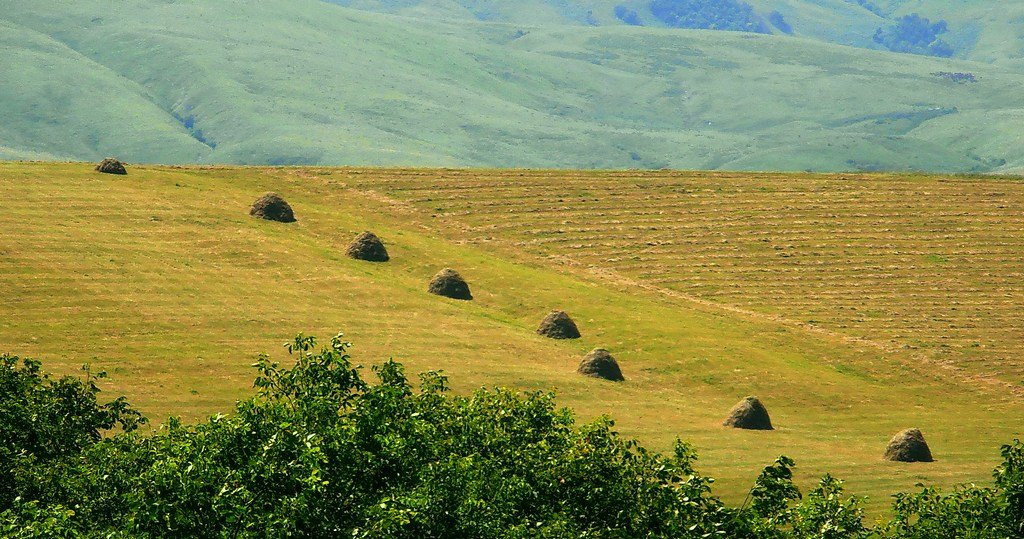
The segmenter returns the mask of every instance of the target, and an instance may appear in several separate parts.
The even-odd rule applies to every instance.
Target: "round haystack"
[[[255,201],[252,206],[250,211],[250,215],[263,219],[285,223],[296,222],[293,211],[289,204],[279,195],[272,192],[268,192]]]
[[[96,171],[102,173],[120,175],[126,175],[127,173],[126,169],[123,163],[114,158],[106,158],[99,163],[95,168]]]
[[[758,398],[753,396],[748,396],[742,400],[731,409],[728,416],[723,425],[729,427],[752,430],[774,430],[767,410]]]
[[[884,455],[885,460],[900,462],[933,462],[933,457],[920,429],[914,428],[910,428],[896,434],[890,441]]]
[[[555,339],[573,339],[580,338],[581,335],[576,325],[569,315],[563,311],[553,311],[544,318],[537,330],[537,334]]]
[[[449,268],[445,268],[433,277],[428,286],[428,291],[433,294],[454,299],[463,300],[472,300],[473,298],[468,285],[459,273]]]
[[[584,357],[577,370],[577,372],[584,375],[612,381],[625,381],[617,361],[610,354],[606,349],[598,348],[592,351]]]
[[[390,259],[388,253],[382,241],[372,232],[366,231],[359,235],[349,246],[346,252],[347,256],[359,260],[374,262],[386,262]]]

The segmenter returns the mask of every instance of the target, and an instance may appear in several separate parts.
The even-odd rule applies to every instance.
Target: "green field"
[[[782,453],[796,458],[802,486],[828,470],[846,479],[852,492],[869,495],[871,511],[882,512],[891,494],[920,482],[944,485],[987,480],[1001,444],[1024,434],[1020,408],[1019,312],[1019,243],[1021,183],[1013,179],[861,176],[775,176],[696,173],[595,173],[383,169],[136,167],[125,177],[99,175],[86,164],[2,163],[0,167],[0,297],[0,350],[43,359],[48,369],[72,373],[84,362],[112,373],[105,389],[128,396],[158,422],[172,413],[192,420],[230,408],[234,400],[249,393],[253,358],[262,351],[284,361],[283,343],[299,330],[325,337],[342,330],[356,344],[355,359],[367,366],[394,356],[413,372],[443,368],[457,391],[497,385],[526,389],[552,389],[584,419],[611,413],[622,432],[663,451],[677,437],[693,442],[701,456],[701,470],[718,479],[714,492],[739,504],[760,468]],[[938,462],[903,466],[881,461],[888,436],[909,425],[924,430]],[[749,393],[763,398],[778,429],[773,432],[738,432],[719,426],[730,406]],[[628,381],[617,384],[582,378],[573,372],[581,356],[597,345],[613,351]],[[298,222],[287,226],[248,217],[248,205],[267,189],[282,193],[294,206]],[[476,299],[469,303],[427,295],[426,282],[438,269],[451,266],[467,277]],[[555,307],[572,313],[585,335],[579,342],[547,341],[533,332],[540,319]],[[386,241],[393,260],[386,264],[360,263],[342,255],[349,240],[368,228]],[[978,327],[941,333],[937,324],[908,324],[901,341],[891,333],[905,317]],[[924,299],[936,273],[957,284]],[[921,347],[915,340],[943,339],[950,349]],[[881,292],[892,285],[907,306]],[[876,265],[901,269],[883,272],[864,269]],[[855,306],[857,323],[844,314]],[[980,350],[963,344],[982,339]]]
[[[112,154],[130,162],[337,165],[861,171],[900,170],[1011,172],[1023,168],[1024,74],[1014,27],[987,20],[1007,13],[979,14],[979,1],[941,14],[984,29],[972,54],[956,59],[941,59],[841,46],[807,32],[798,37],[611,25],[591,27],[538,23],[556,20],[540,11],[534,24],[420,18],[341,7],[316,0],[276,0],[242,3],[133,1],[112,9],[103,1],[7,1],[0,16],[0,69],[6,74],[0,90],[0,159],[95,160]],[[877,20],[853,21],[843,13],[873,14],[836,0],[817,7],[793,0],[787,9],[807,19],[801,25],[826,31],[857,27],[872,32]],[[935,73],[972,73],[977,83],[956,83]],[[515,13],[532,12],[515,3],[507,4]],[[897,12],[913,9],[913,3],[902,3]]]

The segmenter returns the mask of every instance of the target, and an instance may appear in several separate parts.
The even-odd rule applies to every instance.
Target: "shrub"
[[[105,373],[92,373],[85,367],[85,379],[68,376],[56,380],[42,373],[39,361],[4,354],[0,359],[0,511],[11,507],[16,492],[35,489],[38,475],[62,459],[77,456],[84,450],[100,440],[103,432],[118,427],[125,431],[132,431],[145,422],[145,418],[122,398],[103,404],[98,403],[97,396],[100,391],[96,384],[97,379],[105,377]]]
[[[793,27],[786,21],[782,13],[773,10],[769,15],[768,20],[777,29],[786,34],[793,34]]]
[[[740,0],[653,0],[650,5],[650,12],[667,26],[679,28],[725,30],[765,33],[770,33],[768,26],[753,10],[749,4]]]
[[[937,37],[941,34],[946,33],[948,29],[946,21],[942,20],[935,23],[914,13],[899,18],[894,26],[887,29],[879,28],[873,37],[874,42],[880,44],[891,51],[924,55],[944,57],[951,57],[954,52],[951,46]]]
[[[628,25],[639,26],[643,25],[636,10],[635,10],[623,5],[617,5],[614,9],[614,13],[617,18]]]

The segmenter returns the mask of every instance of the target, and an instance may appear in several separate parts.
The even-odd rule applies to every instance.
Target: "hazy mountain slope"
[[[857,0],[745,0],[766,23],[772,33],[786,33],[841,44],[874,49],[882,48],[871,39],[878,28],[891,26],[899,16],[915,13],[934,21],[947,20],[950,30],[941,37],[955,48],[957,57],[988,62],[1024,61],[1024,4],[1017,2],[994,2],[982,0],[868,0],[862,3]],[[617,10],[636,14],[630,23],[658,27],[666,26],[650,10],[651,0],[330,0],[326,1],[359,9],[438,19],[475,19],[529,25],[627,25]],[[785,24],[781,27],[770,23],[772,13],[780,14]]]
[[[955,0],[901,0],[891,2],[897,14],[905,14],[917,12],[931,14],[936,18],[944,19],[950,22],[951,35],[945,38],[953,44],[961,40],[963,45],[970,48],[965,52],[964,57],[981,61],[1010,64],[1018,68],[1024,68],[1024,2],[1015,1]]]
[[[6,69],[27,81],[0,85],[9,120],[0,132],[0,147],[90,160],[112,152],[129,161],[563,167],[645,167],[844,170],[855,169],[994,170],[1022,159],[1020,145],[1007,144],[1013,120],[1024,109],[1023,76],[1010,70],[974,63],[862,50],[785,37],[627,27],[520,27],[497,24],[432,22],[352,10],[312,0],[247,3],[168,3],[140,0],[113,8],[108,1],[22,1],[7,4]],[[980,82],[962,85],[933,74],[944,71],[970,71]],[[38,105],[53,115],[41,119],[30,106],[42,96],[48,100]],[[53,59],[36,58],[42,42]]]
[[[629,74],[598,75],[596,67],[570,60],[536,59],[479,42],[438,35],[443,26],[417,30],[402,22],[313,2],[274,2],[234,6],[140,3],[107,13],[102,21],[83,26],[76,23],[102,11],[83,2],[69,8],[56,3],[23,2],[7,15],[72,44],[80,53],[147,87],[158,106],[188,120],[215,149],[208,159],[223,162],[330,162],[542,165],[568,162],[558,155],[599,155],[610,150],[604,142],[617,130],[583,121],[566,121],[560,111],[581,106],[605,84],[630,88]],[[528,84],[504,80],[510,70],[529,75]]]
[[[209,153],[209,149],[191,137],[172,117],[148,100],[142,87],[128,81],[51,38],[0,20],[0,72],[4,73],[0,88],[0,153],[3,158],[47,159],[77,157],[93,157],[112,152],[129,154],[140,160],[198,161]]]
[[[61,157],[51,154],[40,152],[35,152],[27,150],[21,150],[4,147],[0,147],[0,160],[44,161],[56,161],[61,159]]]

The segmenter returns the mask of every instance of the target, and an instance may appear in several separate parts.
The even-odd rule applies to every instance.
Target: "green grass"
[[[797,458],[803,486],[827,470],[847,479],[852,491],[869,495],[872,512],[882,512],[891,493],[912,489],[914,484],[984,481],[998,460],[998,446],[1021,434],[1018,399],[1001,387],[965,379],[898,349],[889,350],[712,302],[694,300],[667,288],[605,271],[604,264],[578,259],[579,253],[601,253],[602,247],[565,245],[565,252],[540,252],[516,236],[545,228],[516,212],[483,227],[451,210],[439,215],[432,207],[462,208],[489,201],[473,191],[484,187],[501,190],[507,200],[536,199],[531,204],[559,208],[539,187],[538,178],[564,183],[566,191],[593,201],[614,201],[624,191],[598,189],[602,175],[482,171],[347,169],[267,169],[132,167],[127,178],[95,174],[87,164],[0,164],[0,230],[0,342],[4,351],[43,358],[48,369],[72,373],[85,361],[112,374],[105,389],[128,397],[158,421],[171,413],[193,419],[230,408],[233,400],[249,393],[253,358],[262,351],[286,361],[281,344],[299,330],[326,337],[342,329],[355,344],[356,361],[369,365],[395,356],[413,372],[444,368],[457,391],[499,385],[529,390],[557,388],[561,401],[586,419],[609,412],[622,432],[664,451],[676,437],[693,442],[701,455],[701,470],[719,478],[714,491],[739,504],[758,471],[780,453]],[[880,460],[888,436],[909,425],[923,428],[939,461],[929,465],[896,465]],[[763,398],[779,430],[769,433],[737,432],[719,426],[729,407],[748,393]],[[573,372],[581,356],[597,345],[612,350],[628,380],[617,385],[580,377]],[[294,206],[298,222],[288,226],[249,218],[247,206],[266,189],[282,193]],[[372,229],[387,242],[393,262],[373,265],[349,260],[341,254],[348,241],[363,229]],[[468,278],[476,300],[458,303],[425,293],[430,275],[449,265]],[[585,336],[580,341],[558,342],[536,336],[535,325],[553,307],[573,314]],[[694,193],[719,191],[721,180],[700,174],[677,176]],[[430,202],[407,196],[400,186],[437,191]],[[593,217],[626,228],[643,217]],[[664,180],[636,176],[631,185]],[[615,232],[600,232],[612,242]]]
[[[654,28],[542,26],[417,19],[344,8],[313,0],[276,0],[235,4],[142,0],[107,9],[102,1],[63,2],[36,0],[9,2],[1,16],[4,82],[0,90],[0,158],[58,158],[95,160],[112,154],[130,162],[274,164],[330,164],[592,168],[653,168],[775,170],[895,170],[974,171],[1018,170],[1023,159],[1019,122],[1024,114],[1023,73],[1012,65],[918,57],[833,45],[810,39]],[[931,73],[971,71],[981,82],[958,85]]]

